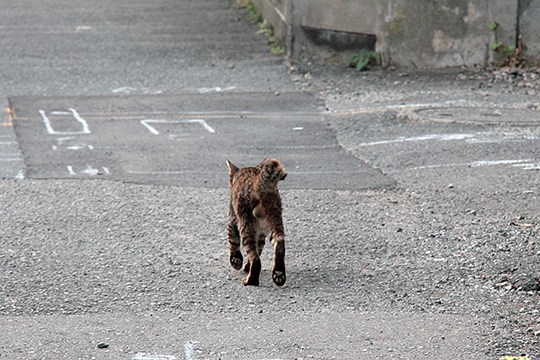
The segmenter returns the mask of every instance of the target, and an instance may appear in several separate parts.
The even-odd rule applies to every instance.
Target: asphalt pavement
[[[230,0],[105,2],[27,0],[0,6],[0,86],[0,97],[6,111],[0,122],[0,358],[15,359],[454,359],[458,358],[495,359],[509,355],[537,359],[540,353],[540,251],[537,238],[540,221],[539,73],[533,69],[516,71],[460,69],[427,73],[375,69],[366,73],[309,60],[290,66],[271,52],[264,36]],[[282,288],[273,287],[270,274],[271,252],[264,252],[260,287],[243,287],[240,274],[230,268],[226,253],[226,229],[228,198],[226,159],[245,166],[256,163],[268,155],[281,158],[289,174],[282,188],[287,250],[288,283]]]

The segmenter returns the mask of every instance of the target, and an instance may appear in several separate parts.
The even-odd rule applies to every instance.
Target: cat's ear
[[[265,158],[257,165],[255,166],[258,168],[262,168],[267,160],[269,158]]]
[[[229,171],[229,175],[231,179],[233,178],[237,171],[238,173],[239,169],[239,168],[233,164],[233,163],[226,159]]]

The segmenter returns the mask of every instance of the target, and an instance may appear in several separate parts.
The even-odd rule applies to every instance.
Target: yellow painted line
[[[0,126],[13,126],[13,121],[15,114],[14,109],[9,107],[4,109],[7,114],[7,121],[3,122],[0,123]]]
[[[9,108],[5,108],[5,110],[8,116],[8,120],[11,121],[12,121],[15,116],[15,110],[13,108],[7,107]]]
[[[498,359],[500,360],[531,360],[531,358],[527,356],[503,356]]]
[[[221,112],[219,111],[210,111],[170,112],[166,111],[131,113],[93,113],[91,112],[83,114],[87,119],[94,120],[139,120],[147,118],[152,118],[161,119],[168,118],[181,119],[197,117],[208,119],[227,119],[241,117],[239,118],[255,119],[273,117],[287,117],[291,118],[298,117],[323,116],[336,117],[342,117],[391,111],[412,111],[424,109],[461,108],[468,108],[473,109],[477,108],[490,107],[498,109],[515,110],[526,109],[523,104],[517,104],[513,106],[500,106],[496,104],[468,102],[462,99],[430,103],[405,103],[347,109],[347,110],[312,112],[294,112],[290,113],[282,112],[230,111]],[[0,126],[13,126],[13,121],[16,115],[14,108],[5,108],[8,115],[8,119],[5,123],[0,123]],[[24,117],[16,117],[18,121],[34,120],[34,117],[22,116]]]
[[[85,119],[96,121],[107,121],[130,120],[138,121],[148,119],[160,120],[173,119],[191,119],[195,118],[216,119],[229,119],[233,118],[252,119],[265,119],[269,117],[277,117],[281,118],[285,117],[298,117],[313,116],[328,115],[330,114],[318,113],[294,113],[290,114],[276,113],[225,113],[221,114],[217,113],[191,112],[187,113],[160,113],[156,114],[148,113],[141,113],[141,115],[108,114],[83,114]],[[36,117],[17,117],[17,121],[29,121],[36,120]]]

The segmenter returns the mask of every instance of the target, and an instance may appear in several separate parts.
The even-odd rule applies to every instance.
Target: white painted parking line
[[[111,90],[113,94],[114,93],[119,93],[128,94],[132,92],[137,90],[138,89],[131,87],[127,86],[123,86],[125,87],[122,87]]]
[[[94,168],[90,167],[92,166],[88,166],[83,170],[82,169],[81,173],[91,176],[95,176],[99,174],[101,172],[98,169]]]
[[[81,150],[86,149],[93,150],[95,146],[79,142],[79,143],[71,145],[67,145],[68,143],[77,138],[74,136],[70,136],[66,137],[57,137],[56,139],[57,143],[56,145],[52,145],[51,148],[53,151],[57,151],[59,149],[63,147],[68,150]]]
[[[194,360],[195,358],[195,350],[198,345],[198,342],[189,340],[191,341],[187,341],[184,345],[185,355],[185,360]]]
[[[522,129],[509,129],[504,131],[499,130],[483,132],[469,133],[427,134],[415,136],[401,136],[394,138],[363,142],[356,145],[358,147],[367,147],[383,145],[412,143],[423,142],[430,142],[461,141],[478,144],[485,143],[499,143],[512,141],[514,142],[535,141],[540,140],[540,132],[536,130],[523,131]]]
[[[147,171],[134,170],[130,171],[125,171],[129,174],[140,175],[178,175],[189,174],[200,175],[211,174],[222,173],[222,171],[195,171],[185,170],[173,171],[175,170],[167,171]]]
[[[450,107],[458,105],[471,104],[471,106],[475,106],[466,100],[462,99],[457,100],[453,100],[441,102],[425,103],[391,104],[384,105],[372,107],[367,107],[352,109],[345,110],[341,111],[329,112],[330,115],[343,116],[348,116],[367,113],[373,113],[382,112],[390,110],[411,110],[427,108],[441,108]]]
[[[516,160],[483,160],[472,162],[471,161],[470,166],[475,167],[489,166],[506,165],[510,165],[528,163],[535,160],[531,159],[518,159]]]
[[[75,32],[83,32],[92,30],[92,27],[90,26],[84,25],[80,25],[76,27]]]
[[[202,94],[214,92],[219,92],[230,91],[236,89],[236,87],[234,86],[228,86],[230,87],[223,88],[219,87],[205,88],[206,87],[200,88],[199,87],[198,92]]]
[[[142,353],[137,353],[131,360],[180,360],[174,355],[162,355]],[[195,360],[195,351],[199,342],[190,340],[184,343],[184,360]]]
[[[70,115],[79,123],[81,127],[81,131],[57,131],[53,128],[51,120],[44,110],[40,109],[38,111],[41,116],[46,128],[47,132],[52,135],[70,135],[91,134],[88,124],[85,119],[83,119],[75,109],[71,108],[70,107],[69,112],[61,111],[55,111],[51,112],[51,115],[59,116],[59,115],[63,116]]]
[[[144,119],[139,122],[148,129],[152,134],[157,135],[160,133],[155,127],[149,124],[179,124],[194,123],[199,124],[209,132],[211,133],[215,133],[215,131],[212,127],[207,124],[205,120],[201,119],[176,119],[172,120],[164,119]]]
[[[273,150],[274,149],[321,149],[340,148],[340,145],[336,144],[331,144],[333,145],[272,145]],[[243,149],[250,149],[257,148],[257,146],[253,145],[238,145],[240,146],[236,146],[236,148]]]
[[[138,353],[131,359],[134,360],[177,360],[179,359],[175,356],[169,355],[150,355],[143,353]]]
[[[102,175],[105,174],[110,175],[110,169],[106,167],[102,167],[101,169],[97,168],[93,168],[92,166],[88,165],[83,169],[77,172],[73,165],[69,165],[67,166],[66,167],[68,172],[70,176],[76,176],[78,173],[83,175],[92,176]]]
[[[400,137],[393,139],[375,141],[363,143],[358,144],[359,147],[364,147],[382,145],[392,144],[399,143],[416,142],[429,141],[451,141],[468,140],[473,139],[477,137],[487,133],[478,133],[476,134],[430,134],[418,136],[408,137]]]
[[[77,150],[86,149],[93,150],[93,146],[91,145],[82,144],[80,145],[74,145],[66,147],[66,149],[71,150]]]
[[[523,169],[524,170],[540,170],[540,162],[535,162],[537,163],[528,163],[518,164],[512,165],[515,167],[519,167]]]
[[[484,167],[495,166],[510,165],[523,168],[525,170],[532,170],[540,168],[540,163],[534,163],[535,159],[506,159],[504,160],[482,160],[464,163],[435,164],[433,165],[420,166],[406,169],[407,170],[417,170],[432,169],[450,167]]]

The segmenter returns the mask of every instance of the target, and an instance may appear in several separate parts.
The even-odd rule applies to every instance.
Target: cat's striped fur
[[[243,264],[243,258],[240,247],[242,245],[247,253],[248,259],[243,270],[249,274],[243,279],[244,285],[259,285],[259,279],[261,268],[260,256],[263,250],[267,236],[272,242],[274,249],[274,263],[272,273],[272,279],[278,286],[282,286],[286,281],[285,266],[285,253],[284,230],[282,218],[282,204],[277,185],[280,180],[284,180],[287,175],[281,162],[275,159],[266,159],[254,167],[239,168],[227,160],[230,179],[229,184],[231,191],[228,230],[228,246],[230,265],[237,270],[241,269]]]

